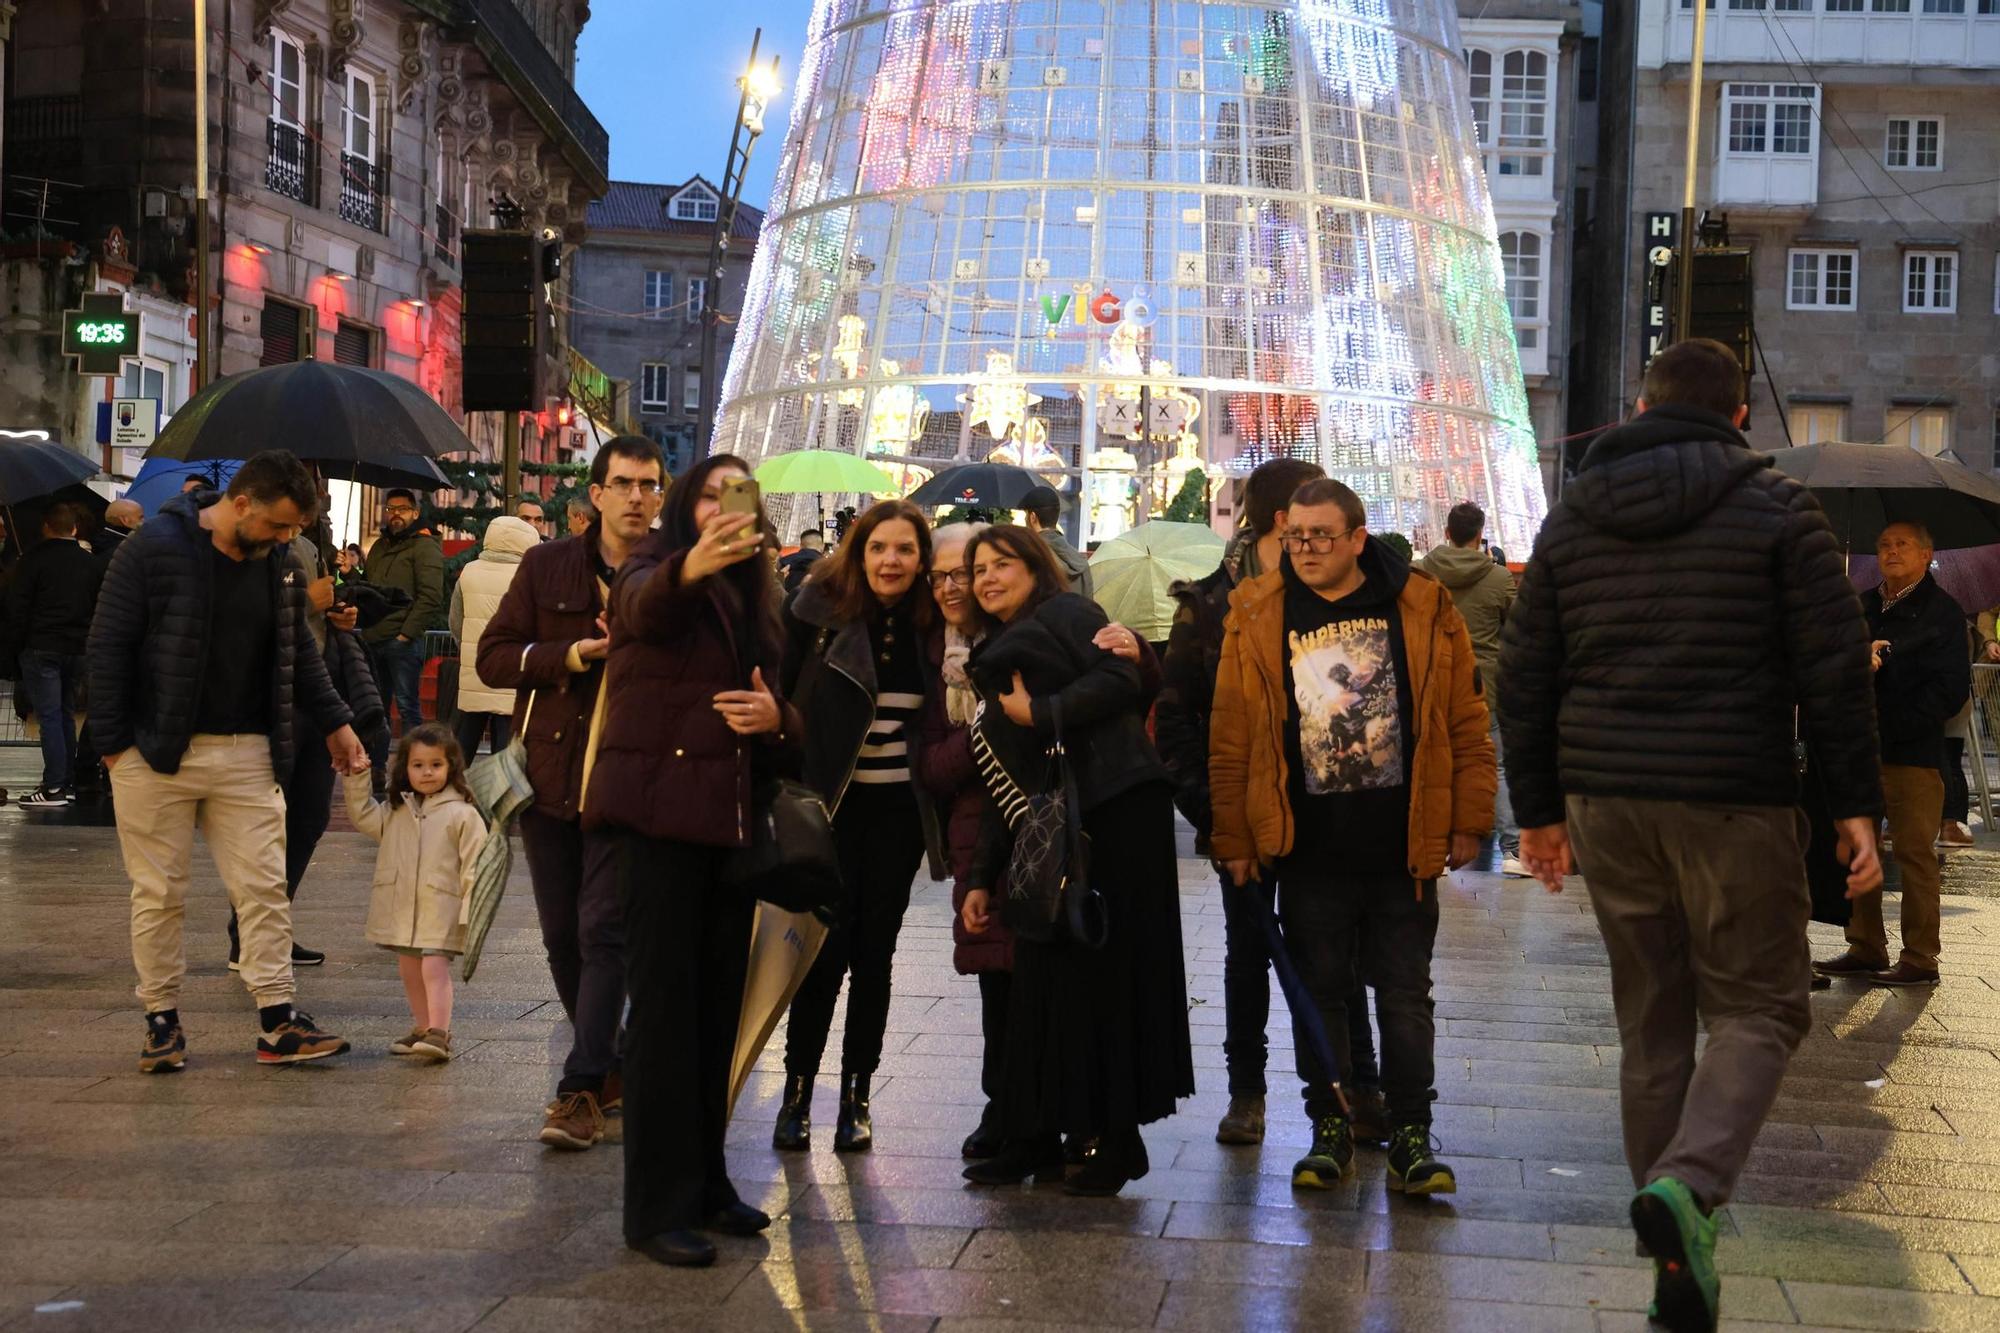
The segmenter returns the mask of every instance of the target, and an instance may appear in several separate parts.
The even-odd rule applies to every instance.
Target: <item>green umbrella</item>
[[[756,469],[755,476],[763,492],[791,494],[829,493],[888,494],[894,491],[893,482],[881,468],[851,454],[829,450],[803,450],[778,455],[768,459]]]
[[[1175,583],[1204,577],[1218,566],[1226,545],[1207,525],[1156,520],[1141,525],[1101,545],[1089,561],[1094,597],[1109,617],[1155,644],[1166,639],[1177,606],[1170,592]]]

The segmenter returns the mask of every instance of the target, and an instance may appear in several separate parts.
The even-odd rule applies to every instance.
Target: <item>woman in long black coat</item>
[[[1036,791],[1044,780],[1058,712],[1091,846],[1090,883],[1106,903],[1110,929],[1101,948],[1017,938],[1006,1038],[1003,1120],[1010,1144],[998,1157],[967,1168],[965,1178],[982,1185],[1062,1177],[1061,1134],[1092,1144],[1066,1189],[1073,1194],[1110,1195],[1148,1172],[1148,1159],[1138,1126],[1165,1118],[1194,1090],[1180,926],[1170,783],[1143,729],[1148,700],[1137,665],[1092,643],[1108,621],[1095,603],[1066,592],[1066,580],[1044,543],[1027,529],[1003,525],[984,530],[967,544],[974,596],[992,625],[967,665],[982,702],[973,726],[990,784]],[[975,932],[997,908],[989,889],[1005,865],[1011,837],[998,810],[1008,804],[999,790],[974,869],[962,912]]]

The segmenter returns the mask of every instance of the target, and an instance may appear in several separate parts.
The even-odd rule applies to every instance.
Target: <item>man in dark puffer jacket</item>
[[[286,887],[284,800],[275,774],[291,774],[295,752],[294,707],[311,720],[341,773],[366,771],[367,759],[308,628],[306,573],[283,547],[296,537],[318,503],[313,478],[291,454],[271,450],[245,461],[224,496],[205,491],[175,498],[118,549],[105,576],[88,643],[90,727],[111,774],[120,844],[132,888],[134,960],[148,1023],[141,1072],[175,1071],[186,1061],[176,1004],[185,967],[182,928],[195,825],[201,825],[241,925],[241,977],[256,999],[263,1033],[255,1051],[260,1064],[290,1063],[338,1054],[348,1046],[293,1007],[292,930]]]
[[[1639,1191],[1631,1209],[1635,1229],[1656,1261],[1656,1305],[1670,1327],[1713,1327],[1719,1292],[1712,1259],[1716,1207],[1725,1203],[1810,1019],[1803,833],[1793,752],[1794,713],[1820,759],[1852,897],[1880,888],[1875,831],[1882,804],[1866,628],[1831,531],[1815,498],[1744,444],[1744,378],[1730,350],[1705,339],[1666,349],[1649,366],[1634,420],[1600,437],[1541,531],[1504,635],[1498,691],[1511,791],[1529,871],[1558,892],[1574,840],[1609,956],[1622,1047],[1621,1108],[1626,1156]],[[1696,1064],[1697,996],[1709,1043]]]

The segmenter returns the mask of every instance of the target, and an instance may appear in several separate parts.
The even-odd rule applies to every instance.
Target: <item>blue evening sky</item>
[[[811,0],[597,0],[579,41],[577,89],[610,134],[612,178],[657,183],[679,183],[697,172],[720,184],[739,95],[734,82],[745,66],[753,33],[761,25],[765,31],[760,62],[779,54],[783,92],[767,118],[767,127],[753,154],[743,196],[745,202],[761,208],[768,202],[785,130],[791,121],[793,88],[812,5]]]

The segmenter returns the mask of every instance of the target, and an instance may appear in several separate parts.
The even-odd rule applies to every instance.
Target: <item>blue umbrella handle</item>
[[[1352,1111],[1341,1085],[1341,1071],[1316,1003],[1307,988],[1290,953],[1276,909],[1273,887],[1259,878],[1237,888],[1225,888],[1224,892],[1254,892],[1260,910],[1257,914],[1265,935],[1271,959],[1293,1020],[1318,1059],[1321,1068],[1329,1073],[1331,1088],[1344,1116]]]

